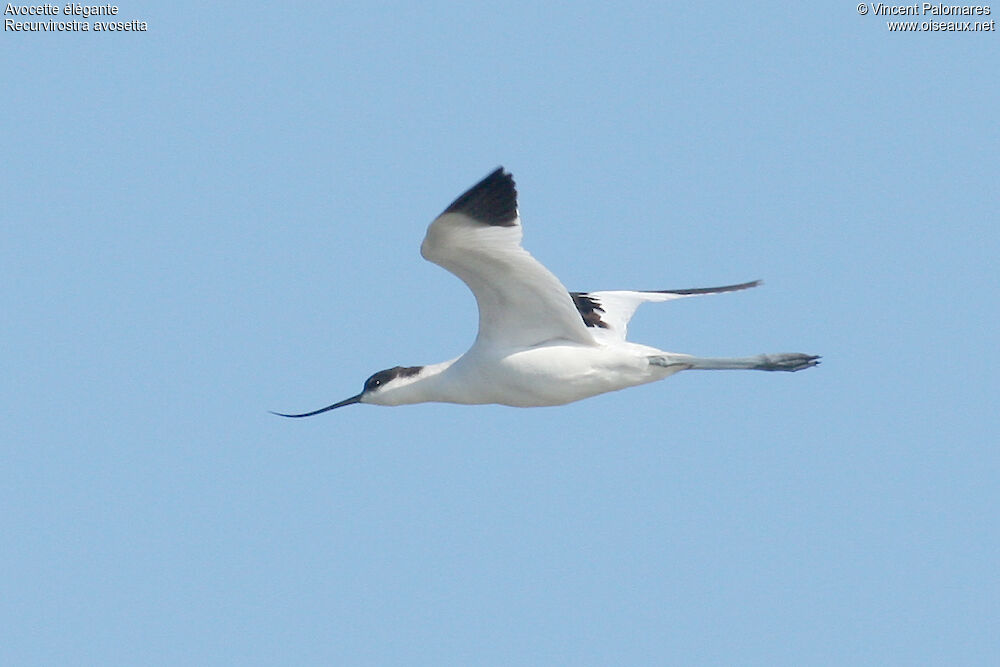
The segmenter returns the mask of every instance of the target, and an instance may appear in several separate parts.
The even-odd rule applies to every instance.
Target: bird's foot
[[[780,353],[778,354],[772,354],[760,355],[760,363],[755,367],[757,370],[774,371],[787,371],[792,372],[801,370],[815,366],[819,364],[820,355],[810,355],[799,353]]]

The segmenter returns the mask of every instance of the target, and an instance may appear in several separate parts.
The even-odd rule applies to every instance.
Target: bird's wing
[[[753,281],[745,283],[715,287],[654,291],[602,291],[585,293],[573,292],[571,296],[584,322],[598,340],[607,341],[625,341],[628,322],[641,304],[647,302],[660,302],[693,296],[736,291],[759,286],[762,281]]]
[[[521,247],[522,228],[517,208],[517,194],[512,176],[500,167],[459,197],[430,224],[421,247],[421,256],[458,276],[474,293],[479,308],[479,328],[477,344],[511,347],[530,346],[557,338],[590,345],[596,344],[567,290],[555,276]]]

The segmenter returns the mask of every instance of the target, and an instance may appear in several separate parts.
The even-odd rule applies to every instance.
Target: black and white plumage
[[[522,231],[513,176],[499,168],[454,200],[429,226],[421,247],[421,255],[459,277],[473,292],[479,309],[479,329],[474,343],[465,354],[453,360],[424,366],[397,366],[371,375],[360,394],[318,410],[301,414],[281,414],[288,417],[309,416],[354,403],[393,405],[433,401],[472,404],[494,403],[522,407],[559,405],[611,391],[663,379],[682,370],[742,369],[796,371],[818,365],[819,356],[796,353],[783,353],[740,358],[706,358],[670,352],[626,341],[627,324],[640,304],[747,289],[761,284],[757,281],[717,287],[653,291],[621,291],[569,292],[556,277],[521,246]]]

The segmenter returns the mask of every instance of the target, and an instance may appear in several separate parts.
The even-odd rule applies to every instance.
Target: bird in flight
[[[771,371],[799,371],[819,364],[819,356],[799,353],[764,354],[737,358],[712,358],[669,352],[625,340],[627,324],[641,303],[668,301],[692,296],[736,291],[758,286],[759,281],[715,287],[674,290],[569,292],[558,279],[521,246],[522,232],[514,180],[501,166],[460,196],[430,224],[420,249],[423,257],[456,275],[472,290],[478,304],[479,324],[477,337],[468,351],[456,359],[423,366],[396,366],[371,375],[359,394],[314,411],[298,414],[273,413],[283,417],[303,418],[356,403],[392,406],[425,402],[468,404],[498,404],[520,407],[561,405],[611,391],[661,380],[680,371],[741,369]]]

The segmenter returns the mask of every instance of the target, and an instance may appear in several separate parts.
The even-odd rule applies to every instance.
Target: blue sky
[[[999,655],[997,337],[999,47],[996,33],[889,33],[882,17],[859,15],[854,3],[590,3],[120,4],[120,17],[148,21],[145,34],[3,34],[1,311],[0,530],[0,662],[7,664],[536,664],[833,665],[996,664]],[[517,178],[527,248],[574,290],[683,288],[764,279],[758,290],[642,307],[630,338],[669,350],[715,356],[791,351],[823,354],[823,366],[800,374],[693,373],[563,407],[358,406],[295,422],[267,412],[309,410],[355,394],[376,369],[446,360],[465,350],[475,333],[475,302],[459,280],[418,256],[425,225],[458,194],[501,163]]]

